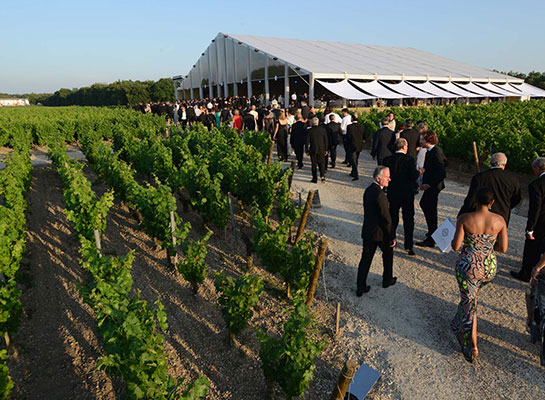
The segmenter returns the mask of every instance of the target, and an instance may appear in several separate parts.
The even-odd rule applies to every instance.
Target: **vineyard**
[[[129,398],[219,398],[221,391],[240,391],[255,399],[262,396],[248,393],[283,392],[287,399],[306,395],[316,398],[316,388],[308,390],[316,369],[315,362],[330,340],[324,322],[333,312],[318,300],[311,311],[310,285],[319,241],[311,232],[292,235],[299,224],[301,211],[290,198],[290,169],[284,170],[277,163],[266,163],[271,143],[266,134],[246,133],[241,137],[229,128],[209,132],[201,126],[186,131],[168,130],[160,118],[138,114],[131,111],[85,108],[14,110],[0,112],[0,143],[12,147],[5,169],[0,172],[1,223],[0,238],[8,251],[2,253],[2,326],[5,339],[0,389],[3,398],[29,396],[18,361],[25,348],[17,340],[30,329],[32,308],[25,305],[24,292],[42,283],[32,276],[31,255],[22,261],[27,228],[33,237],[33,220],[25,228],[26,194],[31,180],[30,143],[47,147],[53,167],[33,172],[39,176],[54,173],[60,183],[44,191],[46,208],[56,191],[62,213],[55,213],[54,227],[62,223],[71,234],[54,250],[71,260],[70,270],[77,277],[70,285],[81,309],[93,317],[94,323],[88,327],[95,337],[92,381],[110,389],[93,395],[108,399],[114,394]],[[254,370],[255,360],[261,360],[261,384],[254,388],[223,388],[208,367],[216,361],[200,361],[198,354],[208,347],[190,349],[187,361],[172,352],[172,338],[184,336],[190,344],[198,340],[219,341],[214,359],[226,352],[227,365],[233,362]],[[214,307],[223,322],[216,321],[212,336],[205,335],[191,323],[172,322],[171,315],[188,309],[208,315]],[[65,143],[78,143],[88,163],[69,159]],[[154,282],[158,267],[165,282]],[[149,243],[137,245],[125,235]],[[242,351],[239,355],[228,354],[237,347]],[[33,201],[32,216],[40,205]],[[152,289],[157,283],[167,289]],[[29,243],[32,254],[37,247]],[[19,300],[21,287],[24,301]]]
[[[168,129],[162,118],[121,109],[69,107],[56,109],[36,108],[0,110],[0,144],[5,155],[0,176],[0,322],[3,338],[0,354],[0,398],[35,398],[49,395],[43,390],[54,388],[56,397],[74,398],[235,399],[288,398],[323,399],[330,394],[348,353],[334,336],[335,310],[323,297],[322,279],[316,279],[327,241],[305,228],[305,202],[296,202],[292,186],[293,170],[270,160],[271,141],[266,133],[246,132],[241,136],[228,127],[209,131],[199,124],[187,130]],[[545,101],[532,101],[521,103],[496,103],[484,106],[453,106],[394,110],[397,120],[424,120],[438,135],[447,155],[471,161],[471,142],[476,140],[482,160],[492,151],[505,151],[511,168],[527,172],[532,159],[545,152]],[[31,167],[31,146],[47,149],[51,167]],[[368,134],[376,129],[383,113],[373,110],[360,116]],[[71,160],[66,151],[68,142],[80,148],[86,160]]]

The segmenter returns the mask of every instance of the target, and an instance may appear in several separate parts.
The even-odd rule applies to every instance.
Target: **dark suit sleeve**
[[[323,136],[324,151],[327,151],[329,148],[329,143],[327,134],[321,136]]]
[[[373,136],[371,150],[371,156],[374,157],[376,156],[377,136],[377,132],[375,132]]]
[[[522,198],[521,195],[520,185],[518,179],[514,178],[513,181],[514,187],[515,189],[511,198],[510,203],[510,208],[512,209],[517,206],[520,202]]]
[[[474,175],[472,178],[468,192],[468,193],[460,210],[457,216],[467,213],[471,212],[475,210],[474,197],[479,186],[478,179],[478,175]]]
[[[528,189],[529,197],[529,207],[527,224],[526,229],[528,231],[532,231],[535,229],[540,211],[543,206],[543,200],[542,193],[538,190],[537,186],[538,186],[536,181],[534,184],[530,184]]]
[[[378,203],[380,214],[379,223],[383,231],[385,239],[391,240],[392,228],[391,217],[389,209],[389,205],[385,194],[381,192],[378,198]]]
[[[310,150],[310,140],[311,142],[310,136],[311,136],[307,130],[306,140],[306,144],[307,152],[311,151]]]
[[[419,176],[419,172],[416,168],[416,162],[415,158],[411,156],[407,156],[407,165],[409,172],[410,177],[410,181],[416,181]]]

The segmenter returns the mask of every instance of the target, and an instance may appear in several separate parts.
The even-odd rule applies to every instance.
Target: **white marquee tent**
[[[173,77],[178,92],[187,98],[199,98],[225,96],[237,96],[240,92],[248,95],[263,94],[268,102],[271,95],[283,95],[287,106],[290,93],[303,90],[308,93],[311,103],[314,98],[316,81],[328,91],[346,99],[366,100],[380,98],[385,99],[420,98],[519,97],[545,97],[545,91],[527,84],[520,79],[461,62],[442,57],[413,48],[365,45],[361,44],[280,38],[218,33],[187,74]]]

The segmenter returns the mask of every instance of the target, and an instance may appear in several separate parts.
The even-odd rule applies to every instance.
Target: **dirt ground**
[[[310,184],[310,161],[295,174],[293,192],[304,200],[309,189],[319,189],[322,207],[311,211],[310,228],[328,237],[330,245],[313,310],[317,317],[321,337],[328,340],[328,346],[316,362],[317,372],[304,399],[328,399],[344,361],[351,357],[376,369],[383,374],[368,397],[374,399],[483,399],[543,398],[545,394],[545,371],[538,366],[537,347],[531,344],[524,330],[524,286],[510,277],[508,270],[518,268],[522,251],[525,217],[513,215],[510,227],[510,248],[507,254],[499,256],[500,271],[494,281],[479,294],[479,331],[480,363],[469,365],[460,354],[457,343],[448,326],[459,298],[453,271],[456,253],[442,254],[436,249],[417,249],[417,257],[411,258],[396,249],[394,271],[400,280],[393,288],[380,288],[381,260],[377,251],[370,275],[371,292],[360,298],[355,297],[355,279],[361,248],[362,197],[364,188],[369,184],[374,162],[364,152],[360,159],[360,181],[351,182],[348,168],[340,165],[328,172],[326,184]],[[57,173],[45,161],[34,168],[29,200],[27,255],[22,265],[24,315],[8,360],[8,365],[15,384],[14,399],[113,399],[121,396],[123,385],[94,368],[103,351],[91,308],[82,303],[76,287],[87,279],[78,264],[78,242],[70,225],[64,216],[61,183]],[[104,253],[121,256],[131,250],[135,252],[133,270],[134,286],[150,304],[159,298],[165,306],[170,328],[164,333],[170,373],[175,377],[194,379],[201,373],[212,382],[207,399],[264,399],[266,389],[258,354],[260,348],[253,327],[277,335],[286,315],[281,312],[288,305],[280,280],[257,267],[254,271],[266,279],[265,292],[250,324],[237,339],[237,346],[231,348],[213,282],[213,272],[222,270],[237,277],[245,270],[244,246],[240,238],[236,243],[231,232],[217,232],[209,242],[208,277],[196,297],[185,280],[167,264],[165,251],[156,249],[154,241],[144,233],[126,207],[117,201],[108,216],[107,230],[103,239]],[[455,216],[467,190],[462,178],[449,182],[440,197],[440,218]],[[201,237],[206,230],[198,214],[181,213],[182,220],[192,223],[192,237]],[[341,336],[333,340],[336,302],[342,303]],[[108,190],[87,166],[84,170],[98,195]],[[423,234],[425,225],[421,210],[417,206],[415,240]],[[237,225],[248,232],[248,214],[237,213]]]

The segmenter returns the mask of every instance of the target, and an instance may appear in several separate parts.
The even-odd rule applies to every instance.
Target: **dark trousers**
[[[329,147],[329,154],[330,162],[332,167],[335,167],[336,163],[336,155],[337,155],[336,151],[337,145],[335,145]]]
[[[303,167],[304,146],[304,144],[296,144],[292,143],[292,147],[294,151],[296,156],[297,162],[298,167]]]
[[[428,238],[431,238],[431,235],[437,230],[438,224],[438,217],[437,213],[438,197],[440,191],[435,188],[430,187],[429,189],[425,190],[423,194],[419,204],[425,216],[426,221],[428,230],[427,235]]]
[[[350,175],[355,178],[359,178],[358,172],[358,168],[357,170],[360,152],[353,151],[349,151],[349,161],[352,168]]]
[[[362,255],[359,263],[357,279],[357,289],[362,290],[367,284],[367,279],[370,267],[377,247],[381,248],[384,269],[383,272],[383,283],[391,281],[393,276],[393,249],[387,241],[364,241]]]
[[[325,156],[322,152],[318,154],[310,154],[311,159],[312,173],[312,179],[313,181],[317,181],[317,166],[319,169],[320,173],[320,177],[324,177],[325,175],[326,167],[326,163]]]
[[[277,152],[278,158],[284,161],[288,160],[287,143],[287,138],[285,133],[279,133],[276,138],[277,150]]]
[[[392,223],[392,232],[396,232],[399,222],[399,211],[402,211],[404,234],[404,249],[412,249],[414,244],[413,240],[414,224],[415,226],[414,217],[415,213],[414,206],[414,195],[406,195],[405,197],[399,198],[389,198],[390,208],[390,212]]]
[[[522,263],[522,267],[520,271],[521,276],[526,279],[530,279],[531,272],[541,257],[542,254],[545,250],[545,238],[536,239],[532,240],[526,238],[524,246]]]

